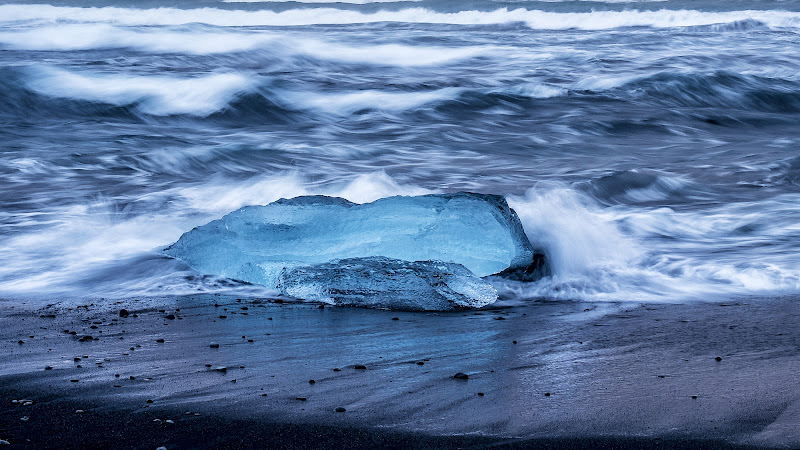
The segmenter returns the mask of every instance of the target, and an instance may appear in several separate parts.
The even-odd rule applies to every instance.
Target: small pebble
[[[147,399],[149,400],[146,400],[146,403],[151,404],[155,402],[151,399]]]
[[[130,312],[126,309],[121,309],[119,312],[119,316],[125,318],[123,317],[128,317],[129,313]]]
[[[155,341],[158,343],[163,343],[166,341],[162,338],[158,339]]]
[[[485,394],[483,392],[479,392],[478,395],[479,396],[483,397]]]
[[[19,419],[22,421],[28,421],[30,418],[28,416],[24,416]]]
[[[718,362],[722,360],[723,359],[719,356],[718,356],[714,358],[716,359],[715,360]]]
[[[393,317],[392,319],[393,321],[397,321],[400,320],[399,317]]]
[[[698,398],[697,395],[692,395],[691,398],[693,399],[697,399]]]
[[[453,377],[455,379],[459,379],[466,380],[470,377],[466,374],[461,372],[457,372]]]
[[[166,422],[164,423],[174,424],[174,421],[170,419],[168,419],[164,421]]]
[[[419,361],[415,363],[418,365],[424,365],[424,362],[423,361]]]
[[[164,446],[161,446],[156,449],[157,450],[166,450],[168,449]]]
[[[333,371],[338,372],[342,370],[339,368],[334,368]]]
[[[214,342],[211,342],[210,344],[210,348],[218,348],[220,347],[218,343]]]
[[[71,378],[70,382],[76,383],[80,381],[77,379],[72,379]]]
[[[51,370],[53,369],[52,366],[47,366],[43,369],[46,370]]]
[[[314,384],[317,382],[313,379],[310,379],[309,382],[309,384],[313,385]]]
[[[20,340],[19,339],[18,344],[24,344],[24,341]]]
[[[308,399],[304,397],[296,397],[296,400],[302,401],[306,401]]]
[[[219,366],[214,369],[214,370],[220,372],[227,372],[227,367],[223,366]]]
[[[79,409],[74,412],[77,414],[82,414],[86,411]]]
[[[335,412],[344,412],[347,410],[343,407],[337,407],[336,409],[335,407]]]
[[[171,314],[170,314],[165,317],[165,318],[169,320],[173,320],[175,319],[175,315]]]
[[[362,365],[356,365],[355,364],[354,369],[359,370],[365,370],[366,368],[366,366]]]
[[[547,397],[551,396],[551,393],[550,392],[546,392],[544,395]]]

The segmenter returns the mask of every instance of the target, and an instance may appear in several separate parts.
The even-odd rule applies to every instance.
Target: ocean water
[[[466,191],[506,195],[532,242],[547,253],[554,275],[533,283],[498,284],[504,302],[544,299],[594,301],[673,301],[798,294],[800,281],[800,1],[674,1],[402,1],[374,0],[320,1],[58,0],[43,4],[0,2],[0,298],[51,301],[223,292],[238,295],[271,295],[265,289],[195,272],[181,262],[164,257],[159,251],[186,231],[241,207],[304,194],[338,195],[359,203],[394,195]]]

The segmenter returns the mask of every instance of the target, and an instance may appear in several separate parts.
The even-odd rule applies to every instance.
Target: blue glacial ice
[[[198,271],[277,288],[283,274],[283,284],[287,285],[286,275],[291,269],[328,263],[335,260],[378,256],[407,262],[432,261],[460,264],[477,277],[481,277],[530,266],[534,259],[533,249],[516,214],[502,196],[466,193],[406,197],[401,196],[386,198],[364,204],[356,204],[341,198],[322,196],[310,196],[282,199],[265,206],[247,206],[182,235],[178,241],[165,249],[165,254],[181,259]]]
[[[283,270],[279,276],[278,287],[282,293],[293,297],[339,305],[348,305],[399,310],[433,310],[442,311],[467,308],[477,308],[493,303],[497,298],[497,292],[489,283],[476,276],[462,265],[437,261],[420,261],[412,262],[382,257],[368,257],[337,260],[326,263]]]

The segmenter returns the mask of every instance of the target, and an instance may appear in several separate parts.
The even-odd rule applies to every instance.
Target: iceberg
[[[534,261],[534,251],[516,214],[502,196],[470,193],[390,197],[363,204],[356,204],[341,198],[324,196],[306,196],[279,200],[264,206],[247,206],[183,234],[179,240],[165,249],[165,254],[182,260],[197,271],[277,288],[281,285],[287,293],[298,292],[300,284],[291,281],[290,274],[319,283],[327,276],[332,280],[342,279],[329,264],[335,261],[375,268],[380,260],[364,258],[383,257],[386,268],[376,271],[386,280],[379,282],[387,285],[393,279],[380,270],[406,269],[427,280],[435,270],[462,274],[447,264],[459,265],[477,277],[528,268]],[[404,275],[400,284],[414,284]],[[385,288],[386,292],[397,292],[395,288]],[[301,268],[306,275],[291,270]],[[448,269],[435,269],[435,264]],[[352,258],[362,258],[358,263]]]
[[[493,303],[497,298],[497,291],[487,282],[475,276],[470,270],[459,264],[436,261],[420,261],[412,262],[381,257],[343,259],[316,265],[285,269],[280,273],[277,287],[283,294],[298,298],[338,305],[359,306],[398,310],[430,310],[441,311],[480,307]]]

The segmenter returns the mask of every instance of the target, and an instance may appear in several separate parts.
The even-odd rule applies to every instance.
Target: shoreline
[[[86,307],[50,307],[32,311],[0,303],[0,400],[9,407],[0,413],[0,439],[30,447],[80,446],[193,447],[210,442],[222,447],[384,447],[467,448],[500,447],[587,448],[682,448],[795,447],[800,445],[800,386],[795,374],[800,362],[800,307],[794,297],[683,304],[608,304],[537,301],[524,306],[445,313],[398,312],[203,295]],[[452,379],[457,371],[470,375],[468,380]],[[130,310],[127,317],[118,316],[122,307]],[[31,400],[29,406],[12,400]]]

